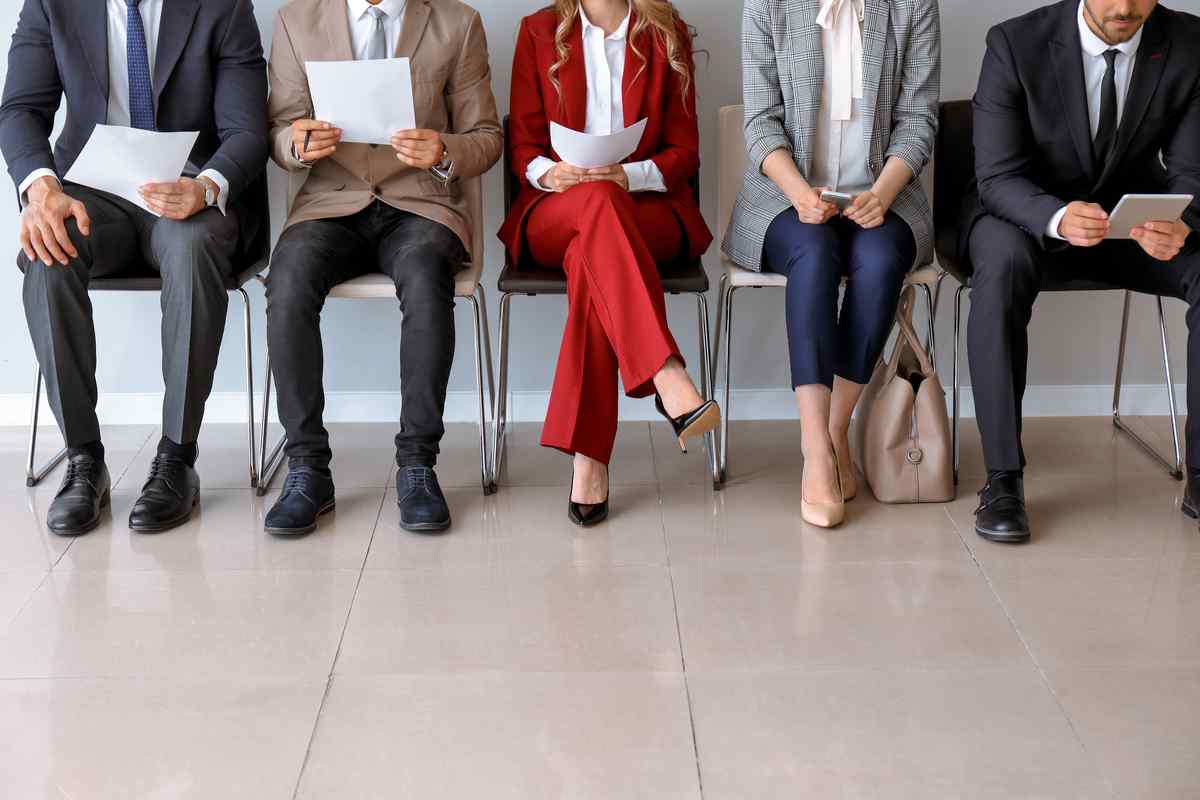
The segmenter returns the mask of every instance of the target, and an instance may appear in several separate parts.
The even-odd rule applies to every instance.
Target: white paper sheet
[[[114,194],[144,209],[149,211],[137,189],[146,183],[171,182],[178,180],[182,174],[199,132],[158,132],[118,126],[97,125],[88,141],[63,180]]]
[[[389,144],[391,137],[396,131],[414,129],[416,125],[410,63],[408,58],[355,61],[306,62],[310,94],[314,105],[314,118],[329,123],[342,130],[342,141],[375,144]]]
[[[643,119],[633,125],[621,131],[608,135],[592,135],[573,130],[552,122],[550,127],[552,147],[562,161],[577,167],[587,169],[606,167],[620,163],[636,150],[648,121]]]

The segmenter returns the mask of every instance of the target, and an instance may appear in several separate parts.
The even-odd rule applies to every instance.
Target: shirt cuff
[[[536,188],[546,192],[552,191],[541,184],[541,178],[557,165],[554,161],[544,156],[538,156],[530,162],[527,168],[526,177],[530,184]]]
[[[33,183],[44,177],[51,177],[58,181],[61,187],[61,182],[54,171],[46,168],[41,168],[34,171],[22,181],[18,188],[18,192],[22,208],[28,204],[28,200],[26,193]]]
[[[666,193],[667,189],[663,176],[656,163],[651,160],[646,160],[622,165],[627,177],[629,192],[635,192],[649,191]]]
[[[302,169],[311,169],[313,165],[313,162],[308,162],[303,160],[299,157],[296,149],[294,139],[290,145],[290,153],[293,163]]]
[[[229,184],[225,177],[218,171],[211,169],[206,169],[200,173],[199,177],[206,178],[212,181],[218,186],[219,190],[217,200],[217,206],[221,213],[225,216],[229,195]]]
[[[1046,236],[1055,239],[1062,241],[1067,240],[1059,232],[1059,228],[1062,220],[1066,213],[1068,208],[1067,206],[1062,206],[1051,219],[1047,227]]]

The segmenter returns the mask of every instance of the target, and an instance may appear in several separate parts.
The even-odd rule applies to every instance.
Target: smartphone
[[[825,191],[820,194],[820,200],[823,202],[828,202],[833,204],[843,211],[852,204],[854,198],[850,194],[838,192]]]

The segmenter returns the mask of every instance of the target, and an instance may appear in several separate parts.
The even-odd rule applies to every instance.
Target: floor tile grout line
[[[308,764],[321,718],[323,714],[332,685],[337,664],[365,570],[386,502],[389,489],[385,488],[379,501],[379,507],[372,533],[367,545],[351,599],[327,677],[325,687],[313,723],[292,794],[292,800],[297,799],[302,780]]]
[[[658,481],[657,462],[653,447],[653,436],[651,435],[652,458],[654,463],[657,488],[660,529],[666,561],[666,567],[672,595],[672,602],[685,696],[688,713],[692,747],[696,770],[697,786],[700,800],[704,798],[703,776],[701,767],[694,713],[686,664],[675,583],[670,554],[669,540],[666,530],[665,507],[661,481]]]
[[[1011,628],[1024,649],[1044,687],[1051,697],[1095,774],[1107,788],[1110,797],[1116,797],[1115,787],[1101,768],[1098,762],[1087,746],[1074,721],[1052,684],[1046,672],[1007,606],[1003,601],[984,565],[966,543],[962,527],[950,517],[959,537],[993,598],[1005,616]]]

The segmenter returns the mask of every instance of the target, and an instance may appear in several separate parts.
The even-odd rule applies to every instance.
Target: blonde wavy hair
[[[692,82],[691,41],[693,34],[684,24],[674,4],[668,0],[628,0],[635,12],[633,25],[628,33],[632,51],[642,63],[634,80],[646,69],[647,56],[637,48],[641,35],[648,30],[653,34],[653,40],[664,48],[671,69],[679,76],[684,97],[688,97]],[[555,45],[559,60],[548,70],[548,79],[562,98],[558,74],[569,58],[567,39],[580,16],[580,0],[555,0],[550,8],[555,11],[558,21],[555,32]]]

